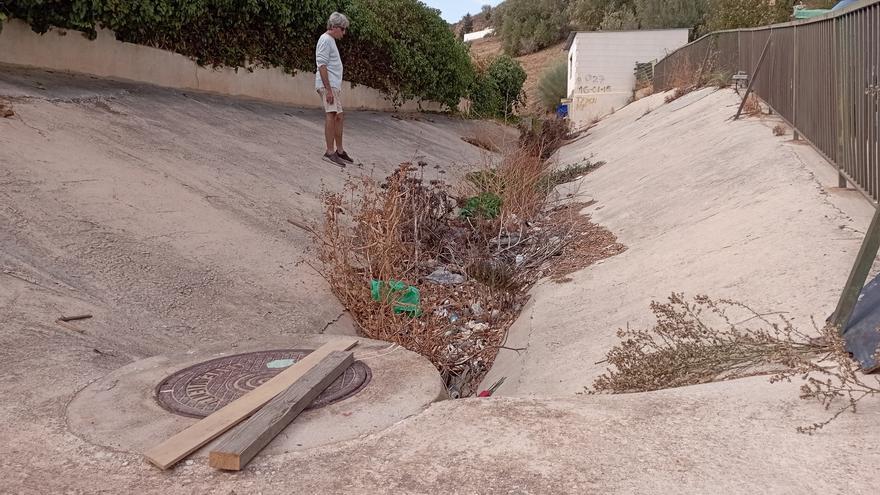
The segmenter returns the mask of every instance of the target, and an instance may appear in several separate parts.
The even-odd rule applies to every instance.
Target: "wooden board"
[[[330,354],[287,389],[279,394],[250,418],[225,434],[221,440],[209,453],[209,464],[215,468],[227,470],[241,470],[261,450],[291,422],[321,393],[354,362],[353,353],[336,351]]]
[[[258,410],[273,398],[299,379],[331,352],[349,350],[357,344],[357,338],[339,338],[325,344],[268,381],[267,382],[147,451],[144,455],[146,459],[161,469],[166,469],[245,419]]]

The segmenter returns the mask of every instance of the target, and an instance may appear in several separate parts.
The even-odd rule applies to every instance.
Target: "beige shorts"
[[[317,90],[321,98],[325,112],[329,113],[334,112],[338,113],[342,113],[343,111],[341,95],[341,90],[337,88],[331,88],[334,96],[334,100],[333,104],[328,104],[326,98],[326,91],[323,87]]]

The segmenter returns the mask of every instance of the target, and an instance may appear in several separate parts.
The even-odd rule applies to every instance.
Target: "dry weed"
[[[461,137],[462,140],[477,147],[495,153],[501,153],[500,147],[495,138],[489,130],[482,126],[478,126],[473,131],[472,135]]]
[[[620,343],[608,352],[606,361],[614,367],[596,379],[588,393],[618,393],[641,392],[760,375],[771,375],[770,383],[790,382],[794,379],[802,379],[800,399],[818,401],[831,415],[823,421],[796,428],[799,433],[814,434],[847,411],[856,412],[858,404],[866,398],[880,395],[880,377],[869,377],[861,373],[856,363],[845,348],[845,342],[838,328],[828,325],[819,330],[820,337],[811,337],[797,330],[782,313],[759,313],[739,302],[727,300],[713,300],[705,296],[696,296],[691,304],[682,295],[673,293],[666,304],[652,302],[651,309],[656,318],[656,325],[646,330],[618,330]]]
[[[12,107],[11,103],[0,100],[0,118],[12,118],[15,114]]]
[[[693,302],[688,302],[683,295],[672,293],[667,303],[651,302],[651,308],[657,323],[651,328],[642,330],[622,329],[617,332],[621,342],[607,353],[607,362],[614,367],[596,379],[590,392],[606,392],[617,393],[640,392],[698,384],[761,374],[780,373],[787,369],[792,356],[802,356],[807,360],[828,351],[828,346],[799,332],[781,314],[778,321],[770,321],[765,314],[760,314],[740,303],[728,300],[715,301],[705,296],[696,296]],[[758,326],[741,326],[748,321]]]
[[[774,136],[783,136],[785,135],[787,131],[787,127],[782,124],[778,124],[773,127],[773,132]]]
[[[691,92],[692,91],[684,88],[676,87],[670,93],[666,95],[664,99],[665,103],[670,103]]]
[[[753,93],[749,93],[743,106],[742,113],[745,115],[758,115],[762,113],[761,105],[759,100],[757,96]]]
[[[789,382],[793,379],[801,379],[804,383],[801,387],[801,399],[819,402],[825,410],[834,412],[826,420],[797,428],[798,432],[812,435],[833,421],[846,411],[857,412],[857,406],[863,399],[880,395],[880,377],[868,377],[861,372],[845,347],[845,342],[838,327],[827,325],[821,329],[821,336],[818,340],[829,350],[822,360],[815,361],[793,351],[784,362],[788,368],[771,377],[771,383],[783,381]],[[875,358],[880,358],[880,350]]]

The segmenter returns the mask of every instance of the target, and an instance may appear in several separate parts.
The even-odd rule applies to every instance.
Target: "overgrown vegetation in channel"
[[[565,276],[593,262],[624,250],[611,233],[578,214],[584,205],[555,203],[551,193],[557,184],[574,179],[596,168],[587,161],[558,171],[543,157],[560,145],[567,132],[562,122],[550,122],[523,134],[518,148],[497,158],[493,166],[469,173],[461,183],[451,184],[425,178],[427,163],[405,163],[385,179],[362,178],[351,181],[344,192],[323,194],[324,216],[322,223],[313,229],[317,258],[315,266],[353,318],[364,336],[396,342],[429,358],[441,372],[453,396],[469,396],[504,344],[506,333],[526,301],[528,288],[545,275],[562,282]]]

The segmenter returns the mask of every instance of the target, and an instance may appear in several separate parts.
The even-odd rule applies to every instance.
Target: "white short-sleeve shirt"
[[[316,89],[323,88],[323,83],[321,79],[319,68],[324,64],[327,68],[329,80],[331,88],[341,88],[343,77],[343,67],[340,55],[335,40],[332,36],[325,32],[320,37],[317,43],[316,50],[316,72],[315,85]]]

